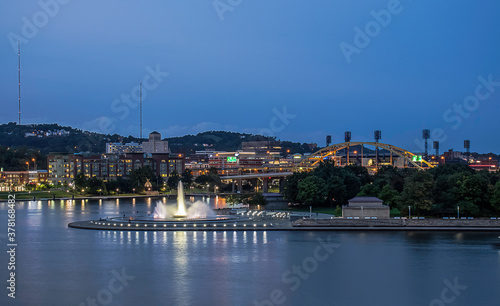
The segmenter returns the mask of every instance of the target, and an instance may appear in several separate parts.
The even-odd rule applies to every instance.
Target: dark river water
[[[134,204],[130,201],[70,201],[16,202],[16,299],[7,297],[9,283],[7,235],[7,202],[0,203],[0,236],[1,242],[0,268],[3,284],[0,305],[284,305],[500,305],[500,252],[491,245],[499,240],[500,233],[410,232],[232,232],[160,232],[98,231],[67,228],[69,222],[135,213],[144,214],[153,210],[156,203],[139,198]]]

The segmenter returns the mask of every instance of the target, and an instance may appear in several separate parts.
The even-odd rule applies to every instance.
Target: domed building
[[[150,154],[157,153],[169,153],[168,141],[162,141],[161,138],[161,134],[155,131],[154,131],[149,134],[149,141],[145,142],[142,143],[142,146],[144,153]]]

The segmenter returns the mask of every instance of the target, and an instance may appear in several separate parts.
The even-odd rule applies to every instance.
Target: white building
[[[157,153],[170,153],[168,145],[168,141],[162,141],[161,138],[161,134],[155,131],[149,134],[149,141],[145,142],[142,143],[143,152],[148,154]]]
[[[106,143],[106,153],[116,153],[120,154],[127,153],[140,153],[144,152],[143,149],[142,145],[138,144],[140,143],[130,142],[132,143],[121,144],[123,143]]]

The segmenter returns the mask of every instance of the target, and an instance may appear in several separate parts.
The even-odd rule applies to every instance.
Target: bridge
[[[372,168],[377,168],[381,165],[390,165],[395,166],[394,161],[394,157],[400,157],[402,162],[400,165],[405,168],[408,167],[414,167],[420,169],[432,168],[435,167],[420,156],[409,151],[389,144],[374,142],[345,142],[326,147],[312,154],[308,157],[302,160],[298,167],[300,169],[310,169],[316,167],[321,162],[330,159],[335,161],[337,165],[342,166],[342,156],[337,156],[337,152],[346,149],[345,156],[345,164],[351,164],[351,156],[355,161],[360,160],[360,164],[365,167]],[[376,154],[374,161],[372,159],[370,164],[365,164],[364,161],[366,159],[363,150],[367,146],[374,146]],[[380,162],[379,163],[378,149],[383,149],[390,152],[389,161]],[[360,152],[355,151],[354,155],[351,155],[351,148],[360,146]],[[359,154],[361,154],[361,159],[359,158]]]
[[[221,180],[232,180],[232,192],[235,192],[236,182],[239,193],[242,191],[242,180],[255,179],[262,179],[263,183],[262,188],[264,193],[268,192],[269,179],[278,178],[280,179],[280,192],[283,184],[283,179],[287,176],[293,175],[293,171],[288,172],[270,173],[261,173],[247,174],[228,176],[220,176]]]
[[[428,169],[434,166],[420,156],[409,151],[389,144],[374,142],[343,142],[345,143],[334,144],[319,150],[309,156],[305,157],[298,163],[292,166],[282,166],[276,167],[268,166],[253,170],[262,172],[234,175],[221,176],[221,180],[231,180],[233,185],[232,190],[234,192],[237,186],[238,191],[242,192],[242,181],[250,179],[261,179],[263,192],[267,192],[268,188],[269,180],[280,178],[280,191],[281,191],[284,178],[293,174],[293,172],[311,171],[323,161],[332,160],[338,166],[357,164],[367,168],[373,172],[380,166],[389,165],[406,168]],[[373,158],[364,152],[365,146],[375,147],[375,156]],[[389,156],[379,156],[379,148],[389,152]],[[352,148],[357,149],[352,153]]]

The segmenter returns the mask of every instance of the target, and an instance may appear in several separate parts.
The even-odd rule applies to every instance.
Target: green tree
[[[361,179],[349,172],[347,172],[343,179],[344,185],[346,189],[346,197],[342,203],[345,203],[350,199],[354,198],[359,192],[361,188],[363,179]]]
[[[476,173],[476,174],[468,176],[461,185],[459,189],[459,193],[461,198],[460,205],[464,207],[464,213],[468,209],[471,214],[476,214],[479,212],[485,213],[485,207],[488,202],[488,181],[482,174]],[[474,206],[477,208],[475,210]]]
[[[142,167],[135,169],[133,169],[130,173],[129,177],[132,183],[133,188],[135,188],[137,192],[143,191],[144,190],[144,186],[148,179],[149,179],[151,183],[156,183],[156,177],[153,171],[150,166],[144,166],[146,167]],[[108,188],[108,190],[114,190],[109,188]]]
[[[380,189],[377,185],[373,184],[366,184],[361,188],[359,194],[358,192],[357,196],[372,197],[377,197],[381,190]]]
[[[497,213],[500,212],[500,181],[498,181],[494,186],[491,199],[491,203],[493,208]]]
[[[181,178],[176,170],[173,170],[170,174],[167,181],[167,186],[171,189],[176,189]]]
[[[377,172],[374,177],[374,184],[378,185],[382,189],[386,184],[390,184],[393,189],[399,192],[402,192],[404,185],[404,179],[414,173],[414,169],[401,169],[391,166],[382,166]]]
[[[231,194],[232,195],[228,195],[225,199],[227,204],[228,203],[231,204],[242,203],[243,201],[243,197],[241,195],[237,195]]]
[[[262,193],[256,193],[255,195],[248,197],[244,200],[244,203],[254,206],[259,205],[263,206],[267,204],[267,200],[265,198]]]
[[[283,193],[284,198],[291,202],[292,203],[297,203],[299,202],[297,198],[298,194],[298,185],[300,181],[301,181],[312,174],[304,172],[303,172],[297,172],[292,175],[287,177],[284,188]]]
[[[349,165],[344,167],[345,170],[352,173],[355,176],[359,178],[361,185],[364,185],[370,183],[372,179],[366,167],[364,167],[360,165]]]
[[[430,211],[432,207],[433,201],[432,197],[432,193],[434,186],[434,181],[432,175],[427,171],[418,171],[409,177],[405,179],[405,183],[404,188],[402,194],[402,201],[405,206],[411,206],[417,213],[421,213]]]
[[[211,166],[208,170],[208,173],[207,174],[219,175],[218,174],[217,168],[212,166],[212,168]]]
[[[327,186],[327,192],[328,202],[330,202],[330,207],[332,207],[334,203],[337,205],[341,204],[348,200],[347,189],[345,184],[341,177],[335,176],[333,176],[329,178],[326,188]]]
[[[399,200],[400,200],[399,195],[399,193],[390,186],[392,185],[385,185],[379,193],[378,196],[379,199],[383,200],[385,205],[389,205],[391,209],[392,208],[400,208],[398,204]]]
[[[443,174],[436,177],[435,183],[435,187],[433,193],[434,202],[436,203],[436,212],[444,214],[450,214],[456,211],[456,206],[462,199],[460,195],[459,190],[463,183],[466,178],[471,175],[469,172],[447,172]]]
[[[198,176],[195,180],[196,183],[202,185],[202,186],[209,185],[210,187],[219,186],[219,187],[223,185],[222,184],[220,177],[218,175],[211,173],[207,174]]]
[[[96,195],[104,193],[102,192],[105,191],[106,191],[106,187],[103,181],[103,180],[93,177],[88,179],[88,192],[91,194]]]
[[[325,181],[316,176],[310,176],[299,182],[298,187],[298,196],[297,198],[299,202],[309,206],[310,205],[318,206],[322,205],[326,202],[327,196],[327,189]]]
[[[182,181],[184,185],[188,187],[191,186],[191,185],[193,181],[193,175],[191,170],[189,169],[185,169],[182,173],[181,177],[181,181]]]
[[[74,178],[74,182],[76,190],[81,190],[87,187],[88,185],[88,181],[84,174],[85,173],[79,172]]]

